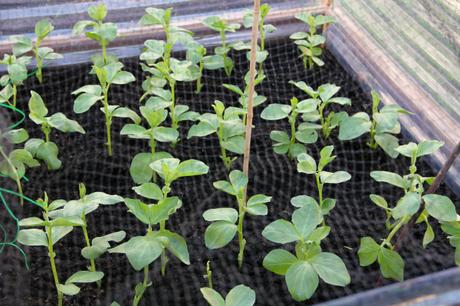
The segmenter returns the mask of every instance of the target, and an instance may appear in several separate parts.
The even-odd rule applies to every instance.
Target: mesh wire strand
[[[256,112],[254,124],[249,193],[264,193],[273,197],[267,217],[247,217],[245,221],[245,234],[247,241],[244,266],[239,272],[235,258],[239,247],[236,241],[222,249],[210,251],[205,248],[203,235],[206,227],[201,215],[206,209],[220,207],[234,207],[235,203],[231,197],[213,188],[211,183],[226,176],[219,154],[218,140],[214,137],[194,138],[180,142],[173,153],[168,145],[160,147],[182,160],[192,158],[200,159],[210,166],[209,175],[183,179],[172,185],[173,193],[181,197],[185,205],[168,221],[168,228],[186,237],[192,264],[186,267],[173,258],[168,265],[166,277],[160,277],[157,264],[153,265],[150,274],[153,284],[145,293],[142,305],[206,305],[198,289],[207,285],[204,278],[206,261],[211,259],[215,289],[224,294],[241,282],[257,291],[257,305],[301,305],[291,299],[282,277],[273,274],[262,267],[262,259],[270,250],[280,246],[269,242],[260,235],[264,227],[278,218],[290,218],[294,208],[288,203],[291,197],[302,194],[317,196],[313,177],[297,173],[295,163],[273,152],[269,131],[276,129],[288,130],[285,122],[268,122],[260,119],[260,107]],[[61,111],[73,119],[77,119],[87,131],[86,135],[52,133],[51,139],[59,145],[63,168],[51,174],[43,167],[29,171],[30,183],[25,184],[25,193],[35,199],[45,191],[53,198],[75,199],[78,195],[78,182],[85,182],[88,192],[100,191],[125,196],[134,196],[131,188],[133,184],[128,172],[130,161],[135,154],[149,150],[147,141],[129,139],[118,135],[124,121],[115,119],[113,123],[113,142],[114,156],[110,158],[106,156],[103,114],[95,107],[85,114],[77,115],[72,112],[73,98],[70,93],[82,85],[95,83],[94,77],[88,74],[90,66],[86,64],[44,70],[45,82],[42,86],[31,78],[19,91],[19,105],[25,108],[29,89],[41,94],[51,113]],[[377,266],[360,268],[356,254],[360,237],[369,235],[377,239],[385,236],[384,213],[368,201],[369,193],[384,194],[391,203],[401,195],[388,185],[375,183],[369,176],[370,171],[380,169],[406,174],[409,164],[403,157],[393,160],[380,151],[371,151],[366,144],[367,138],[342,143],[337,141],[337,135],[333,134],[329,141],[308,146],[309,152],[315,156],[324,145],[334,144],[337,157],[328,170],[345,170],[351,173],[352,179],[336,188],[328,185],[325,190],[327,196],[338,199],[337,205],[328,219],[332,232],[323,243],[324,250],[338,254],[345,262],[353,282],[345,288],[331,286],[321,282],[317,291],[308,304],[328,300],[373,288],[379,274]],[[369,97],[327,51],[324,57],[326,66],[309,71],[305,70],[291,41],[283,40],[267,44],[270,55],[264,66],[267,78],[257,89],[258,93],[268,97],[268,103],[288,103],[292,96],[305,97],[290,84],[288,80],[303,80],[314,88],[328,82],[341,86],[340,95],[352,98],[353,106],[347,108],[347,112],[367,111],[371,105]],[[46,248],[25,248],[30,257],[31,271],[26,271],[22,257],[13,248],[6,248],[0,259],[0,305],[49,305],[55,303],[56,296],[49,265]],[[84,285],[80,294],[65,301],[66,305],[108,305],[114,300],[125,306],[131,302],[134,285],[141,280],[142,275],[131,268],[125,256],[121,254],[104,255],[96,262],[98,269],[105,273],[100,292],[91,285]],[[244,53],[232,54],[236,64],[232,77],[226,77],[223,71],[205,71],[203,92],[197,96],[194,83],[180,83],[177,87],[178,103],[189,105],[194,112],[212,112],[211,105],[216,98],[229,105],[236,105],[237,96],[222,87],[222,83],[241,85],[249,65]],[[435,227],[437,238],[426,250],[421,247],[422,228],[417,227],[407,240],[401,253],[406,262],[405,274],[406,278],[432,273],[453,266],[453,251],[439,229]],[[134,218],[123,204],[103,207],[88,216],[90,238],[124,229],[129,237],[145,232],[145,226]],[[56,245],[56,258],[60,279],[64,280],[76,271],[83,270],[88,264],[79,253],[85,242],[78,228]],[[135,73],[137,81],[133,84],[112,87],[110,93],[111,104],[119,104],[137,110],[143,76],[137,59],[125,59],[126,70]],[[39,212],[37,208],[25,205],[22,210],[16,203],[14,207],[18,217],[37,216]],[[7,226],[9,234],[14,233],[14,224],[2,208],[0,212],[0,221]],[[39,128],[27,120],[25,126],[34,137],[41,137]],[[418,165],[423,175],[434,175],[428,165],[422,161]],[[450,196],[458,204],[458,199],[443,186],[439,192]],[[242,167],[239,159],[234,168]],[[11,204],[15,198],[8,197]]]

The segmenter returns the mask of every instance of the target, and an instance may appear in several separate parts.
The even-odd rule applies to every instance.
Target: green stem
[[[82,217],[82,218],[84,225],[82,228],[86,244],[87,247],[91,247],[91,245],[89,235],[87,230],[87,226],[85,214],[83,212]],[[96,268],[95,261],[94,259],[90,259],[90,271],[92,272],[96,272]],[[100,289],[101,286],[101,280],[97,281],[97,285]]]
[[[246,246],[246,240],[244,239],[243,232],[243,226],[245,213],[246,205],[245,201],[239,200],[238,199],[239,209],[239,214],[237,228],[238,238],[239,244],[238,263],[239,268],[241,269],[243,263],[245,244]]]
[[[103,105],[104,103],[104,109],[106,125],[106,134],[107,140],[108,152],[109,156],[112,156],[112,152],[111,133],[111,120],[108,107],[108,88],[104,88],[103,95],[104,93],[104,100]]]
[[[324,112],[325,104],[323,103],[321,103],[319,107],[320,119],[321,124],[322,128],[323,136],[327,138],[327,129],[326,122],[324,116]]]
[[[52,227],[47,225],[46,229],[48,238],[48,248],[50,263],[52,271],[53,277],[57,292],[58,296],[58,306],[62,306],[63,302],[63,294],[59,289],[59,280],[56,266],[54,258],[55,258],[55,254],[53,246],[52,231]],[[49,221],[48,214],[49,213],[45,212],[45,217],[46,221]]]
[[[323,207],[323,184],[321,183],[320,172],[318,172],[315,174],[317,189],[318,189],[318,193],[319,203],[321,210]],[[325,218],[323,218],[322,225],[325,226]]]
[[[6,154],[1,146],[0,147],[0,154],[7,163],[11,170],[14,174],[15,177],[14,180],[15,181],[18,188],[18,192],[21,196],[20,199],[20,203],[22,207],[24,203],[23,194],[24,196],[21,181],[21,179],[15,167],[9,158]]]
[[[166,266],[169,260],[166,253],[164,249],[163,250],[161,254],[161,275],[164,276],[165,276],[166,270]],[[161,221],[160,222],[160,231],[164,231],[166,228],[166,222],[167,221],[163,220]],[[169,192],[163,192],[163,198],[166,199],[168,195]],[[166,183],[165,186],[168,191],[170,189],[169,184]]]
[[[107,63],[107,46],[104,44],[100,45],[102,46],[102,52],[103,60],[103,64],[106,65]]]
[[[370,141],[368,145],[370,148],[374,150],[377,149],[377,144],[375,140],[376,128],[376,124],[375,120],[373,120],[371,125],[370,134]]]
[[[292,161],[294,158],[294,157],[292,154],[291,149],[294,144],[295,144],[296,140],[296,135],[295,137],[296,131],[296,122],[298,114],[297,111],[294,110],[292,114],[289,119],[289,120],[291,131],[290,148],[289,153],[289,157]]]
[[[12,89],[13,91],[13,107],[16,108],[17,100],[17,85],[13,83]]]
[[[178,127],[178,122],[175,113],[175,81],[170,78],[169,82],[171,91],[171,101],[170,112],[172,123],[172,127],[173,129],[177,129]]]
[[[139,294],[134,296],[133,302],[132,306],[137,306],[142,298],[145,291],[148,286],[150,286],[149,281],[149,265],[145,266],[143,270],[144,276],[144,277],[143,281],[141,285],[141,289],[139,290]]]
[[[208,287],[212,289],[213,287],[212,274],[211,265],[210,261],[207,261],[207,265],[206,265],[208,285]]]
[[[392,230],[389,234],[387,238],[381,243],[381,246],[388,245],[392,248],[394,247],[391,245],[391,241],[394,236],[399,230],[406,222],[407,221],[407,217],[404,217],[400,219],[400,220]]]
[[[155,158],[156,150],[156,140],[154,138],[153,130],[152,128],[152,132],[150,140],[151,154],[152,162]],[[157,175],[155,171],[153,171],[153,172],[152,180],[155,184],[157,180]]]
[[[231,161],[227,155],[226,151],[223,145],[223,130],[224,128],[222,122],[219,122],[218,132],[218,136],[221,153],[221,159],[222,159],[227,170],[230,170],[232,162]]]
[[[197,80],[197,82],[196,93],[200,93],[203,86],[202,81],[202,76],[204,68],[204,63],[203,59],[201,59],[199,65],[199,76]]]

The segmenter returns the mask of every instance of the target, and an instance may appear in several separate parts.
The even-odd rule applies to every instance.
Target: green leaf
[[[396,149],[399,145],[399,143],[398,138],[392,135],[387,133],[382,133],[384,134],[379,134],[375,135],[375,140],[378,145],[384,150],[384,152],[392,158],[396,158],[399,154],[396,150]]]
[[[12,50],[13,50],[13,54],[18,57],[30,51],[33,47],[32,43],[32,39],[30,37],[22,36],[12,36],[11,38],[14,43]]]
[[[380,266],[381,272],[384,277],[394,279],[398,281],[403,281],[404,277],[404,262],[400,255],[396,252],[392,250],[385,248],[381,248],[378,257],[378,262]]]
[[[34,116],[39,118],[42,119],[48,114],[48,110],[45,105],[40,95],[34,91],[30,91],[31,95],[31,98],[29,99],[28,106],[30,111],[30,115],[34,114]],[[43,122],[36,122],[32,117],[31,119],[36,123],[40,124]]]
[[[134,156],[131,162],[130,169],[130,174],[133,180],[136,184],[140,184],[145,183],[150,181],[153,175],[153,171],[149,165],[153,162],[152,153],[139,153]]]
[[[276,249],[271,251],[264,257],[263,264],[264,268],[276,274],[281,275],[285,275],[287,272],[290,266],[297,262],[297,258],[294,255],[287,251],[282,249]]]
[[[398,174],[386,171],[371,171],[370,175],[375,181],[380,182],[385,182],[400,188],[405,189],[406,185],[403,178]]]
[[[380,246],[370,237],[363,237],[360,241],[360,247],[358,251],[358,254],[360,265],[364,267],[370,265],[376,261],[380,251]]]
[[[205,244],[207,248],[212,249],[217,249],[223,247],[232,241],[235,235],[238,227],[234,224],[226,221],[218,221],[213,223],[208,226],[205,232]]]
[[[201,175],[208,173],[209,168],[206,164],[201,161],[197,160],[192,159],[181,162],[177,168],[178,176],[181,177],[185,177]]]
[[[428,222],[426,223],[427,227],[423,237],[423,246],[424,248],[430,243],[434,240],[435,236],[433,229],[429,223]]]
[[[439,141],[435,140],[426,140],[428,141],[423,141],[418,144],[417,149],[417,157],[432,154],[435,152],[444,145],[444,142]]]
[[[46,233],[43,230],[39,229],[23,229],[18,232],[17,241],[22,244],[24,245],[31,246],[41,246],[48,247],[48,241]]]
[[[214,188],[221,190],[229,194],[234,195],[238,195],[238,192],[235,191],[233,187],[229,182],[225,181],[217,181],[213,183]]]
[[[408,192],[399,200],[395,208],[393,209],[392,210],[392,214],[393,218],[398,219],[405,217],[411,216],[418,212],[421,202],[421,195],[415,192]]]
[[[136,80],[133,74],[129,72],[125,71],[118,71],[113,78],[110,83],[115,84],[122,85],[130,83],[135,81]]]
[[[351,280],[350,276],[344,263],[341,258],[336,255],[332,253],[326,252],[322,252],[311,258],[309,261],[321,279],[325,282],[332,285],[339,286],[345,286],[349,284]]]
[[[199,123],[194,125],[189,129],[187,138],[196,137],[202,137],[210,135],[216,132],[217,129],[213,126],[206,122],[201,122]]]
[[[255,303],[256,299],[256,295],[255,291],[248,287],[244,285],[239,285],[230,290],[230,291],[227,295],[225,301],[225,306],[253,306]]]
[[[37,217],[28,217],[30,218],[21,219],[19,222],[19,226],[22,227],[28,227],[43,226],[45,225],[45,221]]]
[[[271,201],[271,197],[262,194],[258,194],[249,198],[248,202],[247,203],[246,211],[251,215],[267,215],[268,213],[268,209],[266,203],[268,203]]]
[[[374,194],[371,194],[370,197],[371,201],[377,205],[378,206],[386,210],[387,208],[388,210],[388,204],[386,200],[382,196]]]
[[[429,215],[442,222],[452,222],[457,220],[457,215],[455,206],[453,202],[448,197],[440,195],[434,194],[428,194],[423,196],[423,200],[425,201],[425,207]]]
[[[316,173],[317,168],[316,161],[309,155],[305,153],[303,153],[297,156],[298,163],[297,164],[297,171],[301,173],[312,174]]]
[[[35,156],[46,163],[49,170],[56,170],[60,168],[62,164],[62,163],[58,158],[58,148],[56,144],[52,142],[43,142],[37,149]]]
[[[65,283],[67,284],[76,283],[90,283],[98,281],[102,279],[104,275],[104,273],[102,272],[80,271],[75,273],[68,278]]]
[[[317,225],[321,223],[323,219],[321,211],[319,206],[315,203],[309,203],[303,207],[295,210],[292,216],[292,221],[297,231],[304,239],[308,237],[312,231],[316,228]]]
[[[318,92],[314,90],[303,81],[298,82],[290,81],[288,82],[291,84],[292,84],[306,93],[310,96],[314,98],[316,98],[317,97],[319,93]]]
[[[46,19],[41,19],[43,20],[38,21],[35,25],[34,31],[37,37],[38,38],[42,40],[52,31],[54,30],[54,28],[52,24]]]
[[[17,64],[11,64],[13,65],[8,65],[7,69],[10,79],[13,84],[19,84],[26,79],[27,79],[27,69],[25,65]]]
[[[271,241],[277,243],[283,244],[293,242],[298,240],[302,237],[297,231],[296,227],[291,222],[281,219],[280,219],[271,223],[265,227],[262,233],[262,236]]]
[[[139,271],[146,266],[150,264],[160,256],[163,250],[163,246],[158,239],[151,235],[144,236],[137,236],[132,238],[128,241],[114,248],[109,249],[109,253],[123,253],[127,255],[128,260],[133,268],[137,271]]]
[[[164,237],[167,239],[167,243],[165,245],[168,251],[172,253],[175,256],[182,262],[187,265],[191,264],[190,263],[189,254],[187,246],[187,244],[184,238],[178,234],[171,232],[167,230],[162,230],[159,235],[160,237]]]
[[[82,256],[87,259],[96,259],[106,252],[110,247],[110,243],[111,241],[115,242],[119,242],[125,238],[126,232],[122,231],[118,231],[104,236],[94,238],[92,241],[91,246],[87,247],[84,247],[81,251]]]
[[[325,102],[329,101],[340,89],[341,88],[333,84],[328,84],[330,83],[322,85],[318,88],[318,89],[322,101]],[[344,103],[347,104],[349,103]]]
[[[107,9],[104,3],[99,3],[99,4],[91,6],[88,9],[88,15],[92,18],[97,21],[103,21],[107,14]]]
[[[14,149],[9,155],[10,160],[14,163],[19,162],[23,163],[24,164],[28,167],[37,167],[40,165],[38,161],[34,159],[31,153],[24,149]]]
[[[143,183],[142,185],[135,187],[132,188],[137,194],[149,199],[160,200],[163,198],[163,193],[161,189],[158,185],[154,183],[149,182],[147,183]]]
[[[78,114],[83,113],[89,110],[95,103],[103,98],[102,96],[98,96],[88,93],[83,93],[78,96],[74,102],[73,111]]]
[[[73,95],[77,95],[81,93],[87,93],[96,96],[100,96],[102,93],[102,89],[100,85],[85,85],[76,90],[72,92]]]
[[[270,137],[273,141],[284,144],[289,144],[290,140],[289,136],[286,132],[282,131],[271,131],[270,133]]]
[[[311,264],[305,261],[298,261],[290,266],[285,276],[287,286],[290,293],[294,300],[300,302],[310,298],[316,290],[319,282],[317,273],[316,273]]]
[[[178,139],[179,135],[179,133],[176,129],[164,127],[156,127],[158,128],[154,128],[154,139],[160,142],[174,142]]]
[[[339,134],[339,140],[349,140],[354,139],[370,131],[371,123],[367,114],[363,113],[359,113],[345,119],[340,123]],[[360,114],[364,114],[366,116],[361,116]]]
[[[310,205],[318,205],[317,201],[312,197],[304,195],[300,195],[292,198],[291,197],[291,201],[290,201],[292,205],[299,208]]]
[[[215,70],[220,69],[224,67],[224,58],[220,55],[208,55],[210,56],[206,56],[203,58],[204,66],[205,68],[209,70]]]
[[[64,295],[68,295],[70,296],[78,294],[80,292],[80,288],[77,286],[73,284],[58,284],[58,290],[64,294]]]
[[[292,109],[290,105],[282,104],[278,104],[274,103],[269,105],[262,111],[261,116],[263,119],[268,120],[278,120],[286,118],[290,113]]]
[[[58,227],[53,227],[52,231],[52,235],[53,245],[63,238],[73,230],[73,227],[71,226],[56,226]]]
[[[9,130],[4,134],[10,143],[15,144],[19,144],[25,142],[29,137],[28,131],[22,128],[21,128],[19,129]]]
[[[95,202],[104,205],[110,205],[118,203],[123,202],[123,198],[120,196],[116,195],[112,195],[102,192],[94,192],[84,197],[84,200],[90,202]]]
[[[207,288],[201,288],[200,290],[204,298],[209,304],[211,306],[226,306],[225,302],[221,295],[218,292],[211,288],[205,287]]]
[[[217,208],[213,209],[210,209],[206,210],[203,214],[203,218],[207,221],[211,222],[216,221],[226,221],[231,223],[235,223],[237,221],[238,217],[238,213],[235,209],[231,208]]]
[[[48,124],[52,127],[57,129],[64,133],[73,132],[77,132],[85,135],[85,131],[77,121],[68,119],[63,113],[58,112],[54,114],[48,118]]]
[[[240,192],[247,186],[248,182],[248,178],[242,171],[238,170],[234,170],[230,172],[229,177],[231,183],[235,191]]]
[[[400,146],[395,149],[396,151],[405,156],[410,158],[415,157],[416,157],[418,148],[416,144],[412,142],[408,143],[410,144],[402,145]]]
[[[348,172],[344,171],[339,171],[331,173],[329,172],[324,171],[320,173],[321,181],[326,184],[337,184],[345,182],[351,179],[351,175]]]

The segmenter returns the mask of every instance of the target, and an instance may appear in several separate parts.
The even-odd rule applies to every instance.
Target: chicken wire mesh
[[[378,89],[384,97],[384,102],[396,102],[416,113],[413,120],[404,122],[408,131],[403,139],[438,138],[447,142],[444,157],[459,135],[454,133],[458,123],[458,47],[458,12],[449,0],[434,4],[427,1],[334,1],[333,7],[325,8],[339,21],[327,31],[329,53],[325,55],[326,67],[305,71],[291,40],[282,39],[302,27],[293,20],[283,20],[269,45],[270,56],[265,64],[267,77],[257,91],[268,97],[268,103],[287,103],[293,95],[302,96],[286,82],[290,80],[303,80],[313,87],[329,82],[342,86],[341,95],[352,98],[353,105],[348,112],[367,111],[370,106],[369,93],[361,89],[363,85]],[[144,298],[145,305],[206,305],[198,290],[207,284],[202,277],[206,261],[212,260],[216,290],[226,292],[237,283],[245,283],[257,291],[257,305],[298,305],[290,298],[283,279],[263,269],[260,264],[266,253],[276,247],[259,235],[265,226],[279,217],[289,218],[292,212],[288,199],[299,194],[312,194],[315,190],[311,180],[296,173],[295,165],[284,157],[274,154],[269,137],[269,130],[289,128],[281,122],[272,123],[260,120],[260,108],[256,116],[251,162],[251,192],[273,195],[268,217],[263,220],[248,219],[246,232],[249,237],[245,269],[238,271],[235,261],[236,243],[228,249],[211,252],[204,248],[203,235],[206,224],[202,221],[201,213],[208,208],[232,205],[232,200],[212,188],[212,182],[224,177],[216,139],[192,139],[180,143],[173,154],[180,159],[197,158],[211,166],[210,175],[181,182],[173,187],[186,203],[170,222],[170,226],[188,240],[193,265],[185,266],[175,262],[171,263],[165,278],[160,278],[157,266],[151,273],[154,283]],[[40,169],[30,171],[30,182],[24,185],[26,194],[34,198],[47,191],[51,198],[75,199],[78,195],[78,183],[85,182],[89,191],[100,191],[127,196],[131,195],[133,183],[128,174],[129,163],[135,154],[147,149],[147,144],[120,136],[121,122],[114,122],[114,159],[106,158],[102,117],[95,111],[78,117],[72,111],[72,91],[90,82],[88,57],[95,52],[90,46],[67,40],[60,46],[64,52],[78,50],[54,64],[83,63],[78,65],[49,67],[45,73],[50,83],[43,85],[30,81],[22,88],[20,104],[25,105],[29,90],[35,90],[41,94],[52,112],[60,111],[79,121],[87,131],[86,136],[52,134],[62,151],[63,169],[53,173]],[[360,237],[371,234],[380,237],[385,231],[380,211],[367,202],[369,193],[388,194],[391,201],[399,197],[394,190],[371,180],[367,173],[376,169],[406,173],[409,163],[401,158],[393,161],[382,153],[369,151],[365,139],[342,143],[333,141],[338,158],[331,168],[350,171],[353,178],[344,188],[329,190],[329,196],[339,198],[339,204],[330,219],[333,230],[323,247],[343,258],[352,276],[352,284],[344,289],[322,284],[310,303],[329,300],[375,287],[378,271],[375,267],[362,269],[358,264],[356,254]],[[46,251],[29,248],[31,271],[24,270],[24,257],[15,249],[7,246],[0,257],[0,304],[48,305],[54,303],[54,294]],[[0,33],[0,46],[13,34],[30,33],[35,22],[46,15],[56,24],[55,38],[68,35],[74,22],[86,18],[86,9],[92,2],[67,1],[69,3],[30,1],[9,1],[0,6]],[[235,19],[252,1],[239,1],[103,1],[109,6],[109,19],[127,31],[137,26],[137,21],[147,6],[174,7],[176,22],[188,24],[213,13]],[[86,285],[79,296],[65,301],[72,305],[107,305],[115,299],[122,305],[130,302],[134,285],[142,276],[132,271],[125,257],[111,255],[103,258],[98,265],[106,274],[101,291]],[[206,87],[200,95],[194,95],[194,83],[184,83],[178,89],[178,101],[201,113],[211,111],[210,107],[215,98],[232,105],[238,98],[221,87],[222,83],[240,84],[249,66],[243,53],[233,54],[237,69],[229,79],[222,71],[206,72],[203,79]],[[419,245],[423,232],[417,228],[409,238],[402,254],[406,261],[406,278],[434,272],[453,266],[453,251],[437,228],[437,239],[426,251]],[[143,227],[129,213],[123,204],[114,207],[104,208],[89,220],[93,237],[126,228],[129,236],[143,232]],[[84,241],[77,229],[58,250],[58,264],[63,280],[74,271],[84,269],[86,263],[79,254]],[[113,101],[136,109],[142,91],[140,83],[143,78],[137,58],[123,59],[127,69],[136,75],[136,84],[114,87],[111,94]],[[324,5],[323,1],[281,1],[268,1],[274,8],[273,12],[289,11],[291,15],[302,8]],[[141,41],[124,34],[123,42],[111,51],[123,57],[139,55]],[[30,206],[18,207],[16,198],[4,194],[6,201],[19,217],[37,215],[38,210]],[[7,210],[2,210],[1,221],[8,237],[14,237],[16,226]],[[197,36],[202,43],[213,44],[216,40],[211,35]],[[460,201],[444,185],[441,192],[451,196],[458,207]],[[319,143],[309,147],[314,157],[325,143]],[[25,127],[35,136],[41,132],[27,121]],[[425,160],[422,167],[425,175],[435,174]],[[228,40],[237,40],[248,35],[237,33]],[[2,181],[1,186],[14,189],[14,184]],[[1,115],[15,119],[12,113],[2,111]],[[410,92],[402,92],[398,87],[409,88]]]

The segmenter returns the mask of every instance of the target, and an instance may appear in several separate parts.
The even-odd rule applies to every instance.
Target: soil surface
[[[204,232],[207,224],[200,215],[208,208],[236,206],[233,198],[213,188],[212,183],[227,176],[220,158],[217,137],[195,138],[186,141],[184,136],[190,124],[185,124],[182,129],[184,140],[178,144],[174,151],[167,145],[161,147],[182,160],[193,158],[201,160],[210,166],[209,175],[178,180],[172,187],[172,193],[181,197],[184,205],[168,222],[168,228],[183,235],[188,243],[191,265],[187,266],[172,258],[168,265],[165,278],[160,276],[158,263],[154,264],[149,275],[154,283],[145,293],[142,305],[206,305],[198,289],[207,285],[204,278],[206,262],[211,259],[215,289],[225,294],[234,286],[243,282],[257,292],[257,305],[306,305],[291,300],[283,278],[262,268],[262,260],[269,251],[280,246],[269,242],[260,235],[264,227],[278,218],[290,219],[293,209],[289,198],[302,194],[317,196],[313,177],[297,173],[295,163],[286,157],[274,153],[269,135],[272,129],[287,129],[286,121],[268,122],[260,119],[260,106],[255,115],[251,162],[249,194],[262,193],[273,197],[267,217],[247,217],[245,221],[245,235],[247,242],[244,266],[239,271],[236,260],[238,245],[236,240],[223,249],[209,251],[204,245]],[[128,171],[131,160],[136,153],[149,151],[148,142],[118,135],[126,120],[114,119],[113,128],[114,157],[106,155],[103,113],[95,107],[85,114],[77,115],[72,112],[73,99],[71,92],[84,85],[96,83],[94,76],[88,74],[91,65],[85,64],[65,67],[49,68],[44,71],[45,84],[39,84],[32,78],[19,90],[19,107],[26,108],[30,89],[41,94],[51,114],[60,111],[79,121],[86,130],[86,135],[53,132],[50,138],[58,144],[63,168],[49,173],[44,166],[28,171],[30,182],[25,184],[25,194],[37,199],[45,190],[52,200],[59,198],[72,199],[78,197],[78,183],[85,182],[88,192],[100,191],[125,196],[134,196],[131,189],[134,185]],[[376,183],[369,176],[370,171],[379,169],[407,174],[410,161],[403,157],[392,159],[379,150],[373,151],[366,146],[367,138],[362,137],[354,141],[338,142],[336,132],[326,141],[321,140],[307,149],[315,157],[323,146],[333,143],[337,157],[328,170],[347,170],[352,176],[351,181],[335,186],[326,186],[325,195],[338,199],[337,205],[327,220],[333,231],[323,242],[323,249],[338,255],[344,260],[352,278],[351,284],[344,288],[332,286],[321,282],[317,291],[307,303],[316,303],[374,288],[379,274],[377,265],[361,268],[356,254],[361,236],[371,236],[377,240],[387,235],[384,223],[385,213],[369,201],[369,193],[383,194],[392,203],[402,195],[389,185]],[[297,89],[288,83],[289,80],[304,81],[314,88],[328,82],[341,86],[339,95],[351,98],[353,106],[336,108],[352,113],[370,110],[370,94],[363,91],[355,80],[343,69],[329,52],[324,54],[325,67],[305,71],[294,44],[289,41],[268,42],[269,57],[265,65],[266,80],[257,88],[258,93],[266,96],[269,103],[288,103],[291,96],[306,97]],[[38,247],[25,248],[31,268],[26,270],[23,257],[16,248],[6,247],[0,257],[0,305],[52,305],[57,302],[46,249]],[[101,289],[92,284],[83,286],[80,295],[65,298],[65,305],[109,305],[113,300],[125,306],[131,304],[135,284],[141,280],[143,273],[134,271],[123,254],[108,254],[97,260],[97,268],[105,273]],[[200,113],[212,111],[211,104],[217,99],[228,105],[237,105],[237,96],[222,87],[222,82],[241,86],[249,64],[244,53],[232,54],[236,64],[233,74],[228,78],[223,71],[206,71],[203,77],[204,87],[200,94],[195,94],[195,83],[180,83],[177,88],[177,101]],[[442,270],[454,266],[453,251],[442,233],[435,226],[436,238],[425,250],[422,246],[423,227],[417,225],[404,244],[401,254],[406,261],[405,274],[406,279]],[[129,237],[146,232],[145,225],[137,221],[124,204],[102,207],[88,216],[90,238],[124,229]],[[84,239],[80,229],[76,228],[56,245],[57,266],[62,281],[78,270],[84,270],[88,264],[80,254]],[[138,109],[143,76],[136,58],[123,60],[127,70],[135,74],[137,82],[122,86],[114,85],[110,91],[110,103]],[[28,204],[22,208],[13,203],[14,211],[19,218],[38,215],[40,210]],[[1,208],[0,219],[10,237],[15,233],[15,225],[11,217]],[[27,119],[24,126],[35,137],[41,137],[40,129]],[[434,175],[428,164],[421,160],[417,166],[425,176]],[[444,185],[438,193],[449,195],[458,206],[459,200]],[[233,167],[241,168],[241,157]],[[7,197],[11,204],[15,201],[12,197]]]

